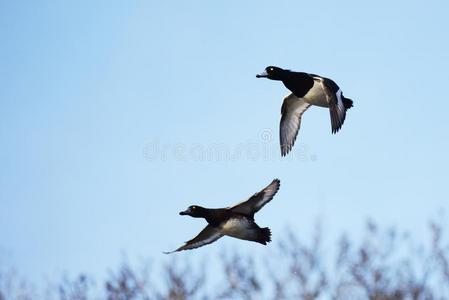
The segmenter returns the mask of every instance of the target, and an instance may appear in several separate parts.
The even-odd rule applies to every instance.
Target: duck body
[[[310,80],[310,75],[306,73],[300,73],[301,75],[299,77],[297,72],[295,72],[295,78],[288,80],[283,81],[284,85],[300,100],[301,99],[308,103],[312,105],[329,108],[329,105],[325,92],[320,84],[314,79]]]
[[[292,148],[296,139],[300,126],[302,115],[311,105],[328,108],[330,112],[332,134],[338,132],[341,128],[344,122],[346,115],[346,110],[353,106],[353,100],[344,97],[342,92],[338,85],[331,79],[314,74],[302,72],[294,72],[269,65],[263,73],[256,75],[257,78],[267,78],[273,80],[282,81],[286,88],[290,90],[291,94],[287,95],[284,99],[281,111],[282,116],[280,129],[281,149],[282,156],[286,155]]]
[[[200,216],[207,220],[209,225],[217,230],[224,235],[230,236],[239,239],[253,241],[265,244],[270,241],[270,234],[268,234],[264,228],[260,228],[255,222],[253,214],[243,214],[238,212],[234,212],[232,207],[230,208],[209,209],[198,206],[193,206],[191,210],[201,210]],[[189,212],[183,212],[183,214],[189,214]]]
[[[244,240],[252,241],[260,243],[264,245],[271,241],[271,232],[269,228],[262,228],[258,226],[255,222],[253,218],[243,215],[235,214],[224,222],[220,224],[219,230],[225,235]]]
[[[252,241],[265,245],[271,241],[271,232],[268,227],[262,228],[257,225],[254,219],[255,213],[259,210],[274,197],[280,186],[280,181],[276,178],[268,186],[245,201],[231,207],[214,209],[201,207],[196,205],[189,206],[187,210],[180,212],[180,215],[187,215],[197,218],[204,218],[208,224],[197,236],[174,251],[168,253],[197,248],[207,244],[211,243],[225,235],[243,240]]]
[[[312,105],[328,108],[330,105],[329,100],[333,94],[337,97],[343,95],[338,85],[331,79],[319,75],[302,72],[295,72],[274,67],[267,67],[265,72],[256,76],[257,78],[261,78],[265,77],[269,79],[282,81],[285,87],[291,91],[296,97]],[[270,68],[274,72],[278,72],[277,76],[270,76]]]

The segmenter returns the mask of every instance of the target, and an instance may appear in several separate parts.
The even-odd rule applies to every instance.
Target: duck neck
[[[314,84],[314,82],[313,78],[306,73],[300,72],[289,72],[291,73],[282,80],[282,81],[285,87],[291,91],[296,97],[301,98],[306,95],[309,90],[311,89]]]
[[[204,216],[203,216],[209,224],[215,227],[219,225],[223,220],[225,216],[224,212],[226,211],[223,209],[206,209],[204,212]]]

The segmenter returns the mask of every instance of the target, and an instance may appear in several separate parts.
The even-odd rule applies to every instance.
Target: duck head
[[[183,215],[188,215],[192,217],[198,218],[205,217],[205,213],[206,209],[200,206],[194,205],[190,206],[184,211],[182,211],[178,214]]]
[[[261,73],[256,75],[257,78],[266,78],[274,80],[281,80],[283,79],[286,72],[288,72],[288,70],[285,70],[281,68],[274,66],[269,66],[265,68],[264,72]]]

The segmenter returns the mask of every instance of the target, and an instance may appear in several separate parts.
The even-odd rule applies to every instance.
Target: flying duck
[[[268,66],[263,73],[255,75],[258,78],[269,78],[267,79],[282,81],[285,86],[292,92],[284,98],[281,110],[280,135],[281,155],[284,156],[290,152],[296,139],[300,126],[302,114],[312,105],[329,108],[330,114],[332,134],[339,131],[343,124],[346,116],[346,111],[353,106],[353,100],[344,97],[342,92],[338,85],[332,80],[318,75],[301,72],[295,72],[277,67],[273,66]]]
[[[262,228],[255,223],[254,216],[265,204],[272,200],[274,196],[277,192],[280,186],[280,180],[274,179],[267,187],[252,196],[247,200],[237,204],[231,207],[214,209],[206,208],[196,205],[189,206],[186,210],[179,213],[181,215],[188,215],[195,218],[205,218],[208,224],[197,236],[187,242],[182,246],[171,252],[164,252],[167,254],[179,251],[197,248],[211,243],[225,235],[244,240],[252,241],[260,243],[264,245],[271,241],[271,232],[268,227]]]

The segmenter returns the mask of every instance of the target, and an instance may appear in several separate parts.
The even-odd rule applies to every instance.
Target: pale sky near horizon
[[[320,219],[331,240],[343,232],[357,233],[368,217],[383,225],[410,231],[420,239],[427,238],[427,221],[449,206],[447,186],[449,161],[448,98],[446,90],[449,80],[448,3],[443,1],[244,1],[104,1],[0,1],[1,68],[0,111],[0,262],[14,267],[31,278],[58,276],[61,272],[102,274],[119,263],[123,252],[132,259],[140,257],[164,261],[163,251],[172,250],[197,234],[205,221],[179,216],[178,212],[193,204],[214,207],[228,206],[253,194],[278,177],[281,181],[281,188],[275,199],[255,217],[259,225],[271,227],[275,243],[287,225],[306,240],[310,236],[316,220]],[[354,103],[340,132],[332,136],[328,110],[314,107],[305,113],[296,145],[288,157],[280,159],[278,133],[281,102],[287,91],[281,83],[254,77],[268,65],[276,65],[294,70],[316,73],[334,79]],[[179,258],[198,259],[205,255],[214,256],[224,247],[265,255],[270,248],[224,237],[216,243],[197,250],[177,254]]]

